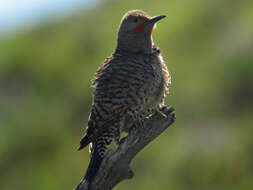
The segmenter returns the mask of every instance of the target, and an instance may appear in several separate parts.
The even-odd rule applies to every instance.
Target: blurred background
[[[126,11],[133,9],[141,9],[153,16],[161,14],[167,15],[166,19],[162,20],[153,34],[153,39],[160,47],[172,77],[172,84],[165,103],[175,106],[177,118],[175,124],[145,148],[131,163],[136,176],[131,180],[126,180],[114,188],[118,190],[136,189],[211,190],[224,190],[253,189],[253,29],[253,1],[217,0],[182,0],[178,1],[172,0],[139,1],[105,0],[0,0],[0,7],[0,189],[8,190],[19,189],[34,189],[38,190],[53,189],[72,189],[81,180],[89,161],[88,150],[77,152],[80,137],[84,134],[92,98],[91,79],[100,64],[114,50],[116,43],[116,33],[121,18]]]

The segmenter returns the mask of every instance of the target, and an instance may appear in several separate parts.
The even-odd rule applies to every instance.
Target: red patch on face
[[[133,31],[136,32],[141,32],[145,26],[145,24],[141,24],[135,28],[134,29]],[[151,35],[153,34],[154,30],[154,28],[152,28]]]
[[[135,28],[134,29],[133,31],[136,32],[141,32],[143,29],[145,25],[143,24],[141,24]]]

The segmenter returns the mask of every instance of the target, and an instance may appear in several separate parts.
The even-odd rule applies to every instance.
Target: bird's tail
[[[81,139],[80,144],[78,150],[80,150],[87,146],[91,141],[91,137],[90,136],[92,135],[86,135]]]
[[[99,168],[101,164],[103,158],[99,155],[98,148],[95,144],[94,150],[92,152],[91,159],[88,167],[86,171],[86,173],[84,179],[89,185],[88,187],[89,187],[92,181],[96,175]]]

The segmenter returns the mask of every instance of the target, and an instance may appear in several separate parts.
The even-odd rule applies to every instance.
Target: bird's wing
[[[148,67],[144,61],[143,62],[133,57],[129,58],[119,57],[121,58],[113,57],[106,61],[98,70],[95,75],[93,80],[94,92],[93,103],[89,120],[88,127],[86,131],[86,134],[81,142],[85,146],[94,139],[109,128],[113,123],[118,121],[129,111],[136,109],[144,103],[145,99],[144,95],[141,93],[144,93],[145,89],[144,87],[152,83],[153,78],[154,79],[152,66]]]

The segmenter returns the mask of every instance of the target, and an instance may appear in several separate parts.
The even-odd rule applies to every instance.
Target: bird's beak
[[[153,24],[166,17],[165,15],[158,15],[160,16],[155,16],[150,18],[147,22],[146,24],[149,25],[149,24]]]

